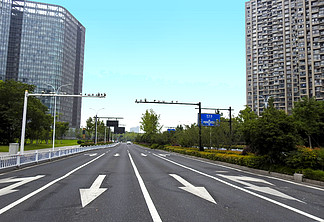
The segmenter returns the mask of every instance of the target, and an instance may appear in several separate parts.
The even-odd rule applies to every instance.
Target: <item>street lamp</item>
[[[53,114],[54,118],[53,127],[53,144],[52,149],[54,152],[55,142],[55,130],[56,126],[55,128],[56,124],[56,103],[57,99],[56,98],[58,94],[60,89],[64,86],[68,86],[73,84],[67,84],[59,86],[56,91],[55,87],[49,84],[45,83],[47,85],[52,87],[54,91],[54,110]]]
[[[103,108],[102,108],[98,110],[97,111],[95,109],[91,108],[89,109],[91,109],[95,111],[96,111],[96,112],[95,121],[95,144],[97,144],[97,120],[98,116],[97,116],[99,111],[105,109]]]
[[[268,95],[262,96],[264,95],[258,95],[263,98],[265,106],[264,104],[264,106],[267,110],[268,107],[268,100],[269,100],[271,96],[266,96]]]

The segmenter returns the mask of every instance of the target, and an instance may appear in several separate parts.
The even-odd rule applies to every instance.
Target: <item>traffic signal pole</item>
[[[201,130],[201,102],[197,103],[182,103],[177,101],[175,102],[171,101],[171,102],[160,101],[158,100],[150,101],[145,100],[147,99],[141,100],[137,100],[136,98],[135,103],[148,103],[161,104],[178,105],[191,105],[198,106],[199,111],[198,118],[199,136],[199,151],[204,151],[204,148],[202,147]]]
[[[28,93],[28,90],[25,90],[24,100],[23,115],[22,122],[21,139],[20,150],[20,154],[23,154],[24,152],[25,133],[26,124],[27,106],[28,96],[55,97],[79,97],[84,98],[82,97],[99,98],[104,98],[106,97],[106,93],[100,94],[102,93],[94,94],[89,94],[81,95],[83,94],[75,95],[70,95],[54,93],[55,94],[50,93],[50,94],[41,93],[37,93],[33,94]],[[53,137],[53,141],[55,139],[54,135]]]

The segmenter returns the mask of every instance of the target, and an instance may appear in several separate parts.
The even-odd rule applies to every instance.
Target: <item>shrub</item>
[[[150,147],[153,149],[157,149],[159,146],[159,144],[152,144]]]
[[[80,144],[84,143],[84,141],[82,140],[78,140],[77,143]]]
[[[159,144],[158,149],[162,149],[163,150],[164,149],[164,145],[160,145]]]
[[[324,181],[324,171],[320,170],[314,170],[307,168],[309,169],[306,169],[302,170],[302,174],[303,173],[305,178],[321,181]]]
[[[298,150],[290,152],[286,155],[288,155],[285,161],[286,165],[292,168],[298,168],[303,169],[310,168],[316,170],[323,170],[324,168],[324,149],[312,149],[304,147],[299,147]]]
[[[200,151],[196,148],[187,148],[176,146],[157,146],[157,148],[173,152],[200,157],[212,160],[230,163],[268,171],[287,174],[292,175],[296,172],[302,172],[305,178],[322,181],[324,181],[324,171],[320,170],[306,169],[300,166],[306,166],[315,161],[317,165],[323,167],[323,162],[321,158],[324,152],[323,149],[311,149],[303,147],[298,150],[299,153],[293,152],[288,153],[287,161],[290,160],[290,165],[271,164],[269,161],[269,156],[257,156],[253,154],[249,153],[244,155],[240,152],[236,151],[218,150],[210,150]],[[303,165],[302,164],[303,161],[307,160],[307,159],[312,161],[308,161]],[[299,159],[295,156],[300,157],[304,157]],[[314,166],[316,164],[310,164]]]
[[[297,170],[298,172],[298,170],[291,168],[287,166],[277,165],[270,165],[268,169],[268,171],[273,172],[275,172],[284,174],[293,175]]]

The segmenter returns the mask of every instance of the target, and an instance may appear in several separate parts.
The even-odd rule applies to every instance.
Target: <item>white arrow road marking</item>
[[[246,186],[245,188],[246,188],[257,191],[272,195],[283,198],[291,200],[300,201],[298,202],[306,203],[304,202],[299,200],[269,187],[263,187],[254,185],[247,182],[245,181],[253,182],[257,182],[266,184],[274,186],[273,184],[269,182],[262,179],[255,178],[251,177],[243,176],[231,176],[219,174],[217,174],[217,175],[231,180],[242,184]]]
[[[14,183],[13,184],[1,189],[0,190],[0,196],[8,194],[14,192],[19,191],[14,189],[16,188],[30,182],[34,180],[36,180],[45,176],[46,175],[39,175],[37,176],[31,177],[19,178],[15,178],[11,177],[11,178],[2,179],[1,178],[0,183]]]
[[[185,186],[186,187],[179,187],[179,188],[184,190],[197,196],[202,198],[215,204],[217,204],[210,194],[208,192],[204,187],[196,187],[191,184],[190,183],[179,176],[175,174],[168,174],[171,176],[179,182]]]
[[[121,154],[117,153],[113,156],[117,157],[120,156],[120,155]]]
[[[264,200],[272,203],[299,214],[317,221],[322,222],[324,221],[324,219],[310,214],[306,212],[302,211],[298,209],[282,203],[280,202],[261,195],[252,191],[233,184],[231,183],[214,176],[207,174],[196,169],[192,168],[189,167],[176,162],[162,157],[153,153],[153,155],[159,158],[174,164],[183,168],[204,176],[215,180],[224,184],[232,187],[236,189],[247,193]]]
[[[80,193],[82,206],[83,208],[107,190],[107,188],[100,188],[101,185],[106,175],[99,175],[93,183],[89,189],[80,189]]]
[[[25,201],[39,193],[44,190],[56,183],[64,179],[80,169],[86,166],[100,158],[106,154],[101,154],[101,155],[82,165],[65,174],[65,175],[56,179],[52,181],[40,188],[34,191],[19,199],[3,208],[0,209],[0,215],[11,209],[21,203]]]
[[[141,153],[141,157],[142,156],[146,157],[147,155],[143,153]]]

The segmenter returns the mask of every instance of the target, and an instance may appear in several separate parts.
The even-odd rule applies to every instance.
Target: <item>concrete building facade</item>
[[[29,84],[35,85],[37,93],[43,92],[48,93],[52,92],[63,85],[68,85],[61,88],[60,92],[70,94],[78,94],[82,93],[85,33],[85,29],[80,22],[76,19],[64,8],[60,6],[22,0],[0,0],[0,80],[14,80]],[[56,113],[60,114],[59,121],[70,122],[70,127],[79,128],[81,116],[81,98],[63,97],[58,97]],[[49,109],[51,113],[54,113],[54,97],[45,97],[40,99]]]
[[[247,105],[250,107],[258,114],[262,113],[270,96],[274,99],[274,104],[276,108],[284,110],[289,114],[292,110],[296,101],[305,96],[314,97],[318,100],[324,100],[324,0],[251,0],[245,3],[246,47],[246,97]]]

